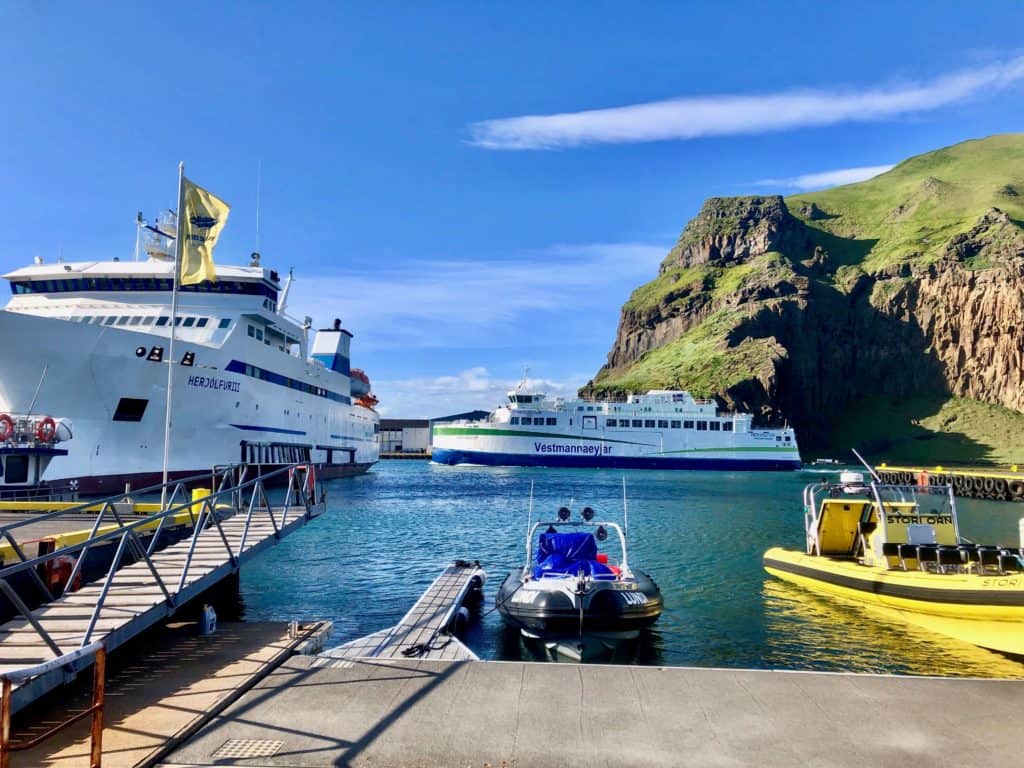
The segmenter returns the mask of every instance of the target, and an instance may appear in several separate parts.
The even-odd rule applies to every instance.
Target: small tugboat
[[[67,420],[37,415],[0,413],[0,499],[11,500],[26,500],[31,499],[52,500],[56,495],[75,495],[76,489],[72,487],[55,488],[41,478],[53,458],[68,455],[68,450],[56,446],[71,439],[72,435],[70,424]]]
[[[814,591],[840,596],[895,610],[903,620],[981,647],[1012,654],[1024,654],[1024,559],[1020,548],[977,544],[960,537],[955,497],[950,486],[887,485],[876,482],[866,483],[861,473],[842,472],[839,483],[811,484],[804,489],[806,551],[771,548],[762,557],[767,573]]]
[[[527,565],[509,574],[499,588],[496,605],[506,623],[519,629],[524,639],[538,643],[553,658],[562,657],[579,661],[613,652],[623,642],[637,638],[641,630],[656,621],[663,611],[663,600],[659,587],[649,575],[630,568],[625,533],[617,523],[594,521],[594,509],[584,506],[579,520],[572,520],[569,507],[561,507],[555,521],[542,521],[528,527],[526,545]],[[621,560],[617,565],[610,561],[607,554],[598,551],[598,544],[608,539],[609,531],[616,532],[621,549]],[[545,530],[537,537],[536,557],[532,543],[539,529]]]

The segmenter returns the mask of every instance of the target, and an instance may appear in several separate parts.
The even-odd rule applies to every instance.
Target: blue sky
[[[957,3],[424,3],[278,3],[76,4],[0,3],[0,266],[9,271],[39,256],[72,260],[132,257],[135,211],[151,217],[174,201],[177,162],[184,159],[188,175],[232,204],[231,217],[214,257],[239,264],[256,245],[256,166],[262,165],[262,250],[265,264],[297,274],[290,311],[326,325],[336,315],[355,333],[354,362],[369,372],[387,415],[424,417],[493,405],[526,368],[554,394],[569,394],[599,369],[611,345],[622,302],[649,278],[706,196],[792,191],[860,178],[910,155],[973,137],[1024,129],[1024,6],[1017,2]]]

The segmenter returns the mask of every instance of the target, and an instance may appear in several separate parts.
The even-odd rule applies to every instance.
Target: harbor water
[[[331,644],[339,644],[395,624],[452,558],[478,559],[490,575],[482,618],[465,636],[466,643],[484,660],[534,658],[493,609],[494,596],[505,573],[523,562],[530,489],[533,484],[533,520],[552,519],[559,505],[571,505],[575,516],[585,504],[596,508],[597,518],[622,523],[624,477],[629,509],[629,552],[631,565],[652,574],[664,593],[665,611],[658,624],[614,662],[639,664],[1024,678],[1024,659],[1010,658],[934,634],[867,607],[819,596],[767,576],[760,565],[763,551],[773,545],[804,548],[801,490],[808,483],[837,477],[839,468],[777,473],[678,472],[440,466],[420,461],[382,461],[367,475],[330,482],[328,513],[280,543],[242,571],[242,597],[247,620],[327,619],[335,623]],[[977,542],[1016,544],[1022,505],[959,499],[961,534]]]

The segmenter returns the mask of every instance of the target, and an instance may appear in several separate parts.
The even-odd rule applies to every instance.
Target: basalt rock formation
[[[827,443],[840,415],[852,404],[880,395],[895,400],[925,396],[957,396],[1024,413],[1024,196],[1024,135],[1006,135],[965,143],[914,158],[867,182],[788,198],[772,196],[709,199],[683,231],[652,282],[637,289],[623,310],[608,362],[580,393],[585,396],[623,396],[626,392],[670,387],[718,397],[726,407],[754,411],[763,422],[793,423],[807,450]]]

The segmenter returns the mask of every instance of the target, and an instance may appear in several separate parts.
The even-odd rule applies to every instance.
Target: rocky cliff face
[[[946,392],[1024,412],[1024,229],[998,207],[986,210],[968,231],[947,238],[936,257],[916,254],[865,269],[858,238],[840,238],[814,224],[834,216],[813,202],[802,202],[795,216],[782,197],[709,198],[666,257],[652,291],[633,298],[623,311],[607,364],[580,393],[586,396],[614,396],[649,386],[707,389],[699,394],[718,396],[727,406],[753,411],[769,422],[790,421],[807,449],[823,444],[837,416],[851,403],[881,394],[898,399]],[[760,357],[750,359],[749,371],[718,379],[696,376],[697,365],[666,366],[662,360],[676,344],[683,351],[691,338],[707,336],[712,321],[718,335],[704,357],[721,358],[722,366],[739,356],[746,343],[759,342]]]

